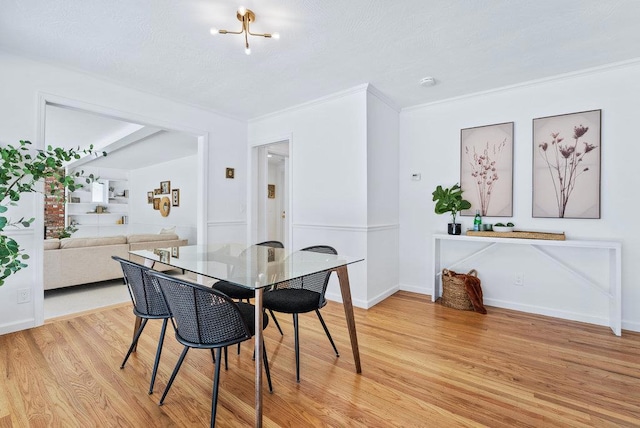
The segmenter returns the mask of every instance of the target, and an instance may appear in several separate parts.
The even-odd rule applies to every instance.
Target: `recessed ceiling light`
[[[432,77],[425,77],[420,80],[420,85],[426,87],[435,85],[436,82],[434,78]]]

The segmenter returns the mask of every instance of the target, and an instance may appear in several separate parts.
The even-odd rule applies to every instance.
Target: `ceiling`
[[[0,16],[0,50],[78,70],[145,91],[243,119],[254,118],[369,82],[401,108],[623,61],[640,58],[640,31],[636,28],[640,12],[640,1],[632,0],[348,0],[182,0],[32,0],[3,0]],[[251,28],[255,32],[280,32],[281,40],[250,38],[252,55],[245,55],[241,35],[210,35],[209,27],[238,31],[240,24],[235,15],[239,5],[252,9],[258,18]],[[429,88],[419,86],[419,79],[432,75],[438,84]]]
[[[146,167],[197,154],[198,150],[198,142],[196,137],[184,133],[135,124],[80,110],[54,105],[46,105],[45,144],[65,148],[84,149],[92,145],[97,152],[104,151],[109,155],[105,157],[88,156],[70,164],[72,168],[90,163],[92,167],[113,168],[132,170]]]

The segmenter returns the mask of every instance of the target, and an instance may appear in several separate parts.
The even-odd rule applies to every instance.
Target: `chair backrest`
[[[319,294],[319,307],[326,305],[325,294],[329,280],[331,271],[323,271],[313,274],[307,275],[303,277],[294,279],[283,283],[276,284],[275,289],[303,289],[313,291]],[[317,245],[304,248],[300,251],[309,251],[327,254],[337,255],[338,253],[333,247],[324,245]]]
[[[120,263],[124,275],[124,279],[134,306],[134,313],[139,316],[144,317],[169,317],[170,314],[163,296],[160,290],[148,275],[150,268],[144,266],[116,256],[111,257]]]
[[[275,248],[284,248],[284,245],[279,241],[266,241],[256,244],[258,246],[265,246]]]
[[[172,321],[178,340],[184,344],[195,347],[220,346],[225,346],[243,341],[252,337],[251,330],[245,322],[237,305],[232,299],[222,293],[210,288],[161,273],[153,271],[148,274],[159,286],[166,300],[172,315]]]

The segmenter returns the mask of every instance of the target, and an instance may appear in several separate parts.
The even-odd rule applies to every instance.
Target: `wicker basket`
[[[441,299],[439,301],[444,306],[460,310],[468,310],[473,311],[474,309],[473,305],[467,294],[464,283],[464,280],[467,275],[472,275],[477,277],[477,271],[474,269],[470,270],[467,274],[457,274],[454,272],[447,269],[443,269],[442,274],[442,282],[443,290]]]

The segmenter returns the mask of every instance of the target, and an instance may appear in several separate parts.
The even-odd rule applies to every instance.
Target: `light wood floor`
[[[355,309],[363,370],[361,375],[355,374],[342,307],[334,302],[322,310],[342,356],[336,359],[315,315],[301,316],[301,384],[295,382],[292,324],[289,316],[279,316],[286,334],[282,338],[271,323],[264,334],[274,382],[274,394],[264,394],[264,426],[313,427],[444,427],[463,426],[518,427],[640,426],[640,334],[624,332],[623,337],[616,337],[606,328],[488,307],[488,316],[449,309],[431,303],[428,297],[400,291],[368,311]],[[167,336],[154,395],[146,394],[161,322],[150,322],[135,353],[123,371],[118,368],[130,341],[133,317],[128,304],[65,319],[58,319],[36,329],[0,336],[0,427],[156,427],[207,426],[209,421],[213,366],[209,351],[191,350],[163,407],[156,405],[181,349],[170,332]],[[220,427],[253,425],[253,379],[252,344],[245,343],[239,356],[230,350],[229,370],[222,374],[217,423]]]

